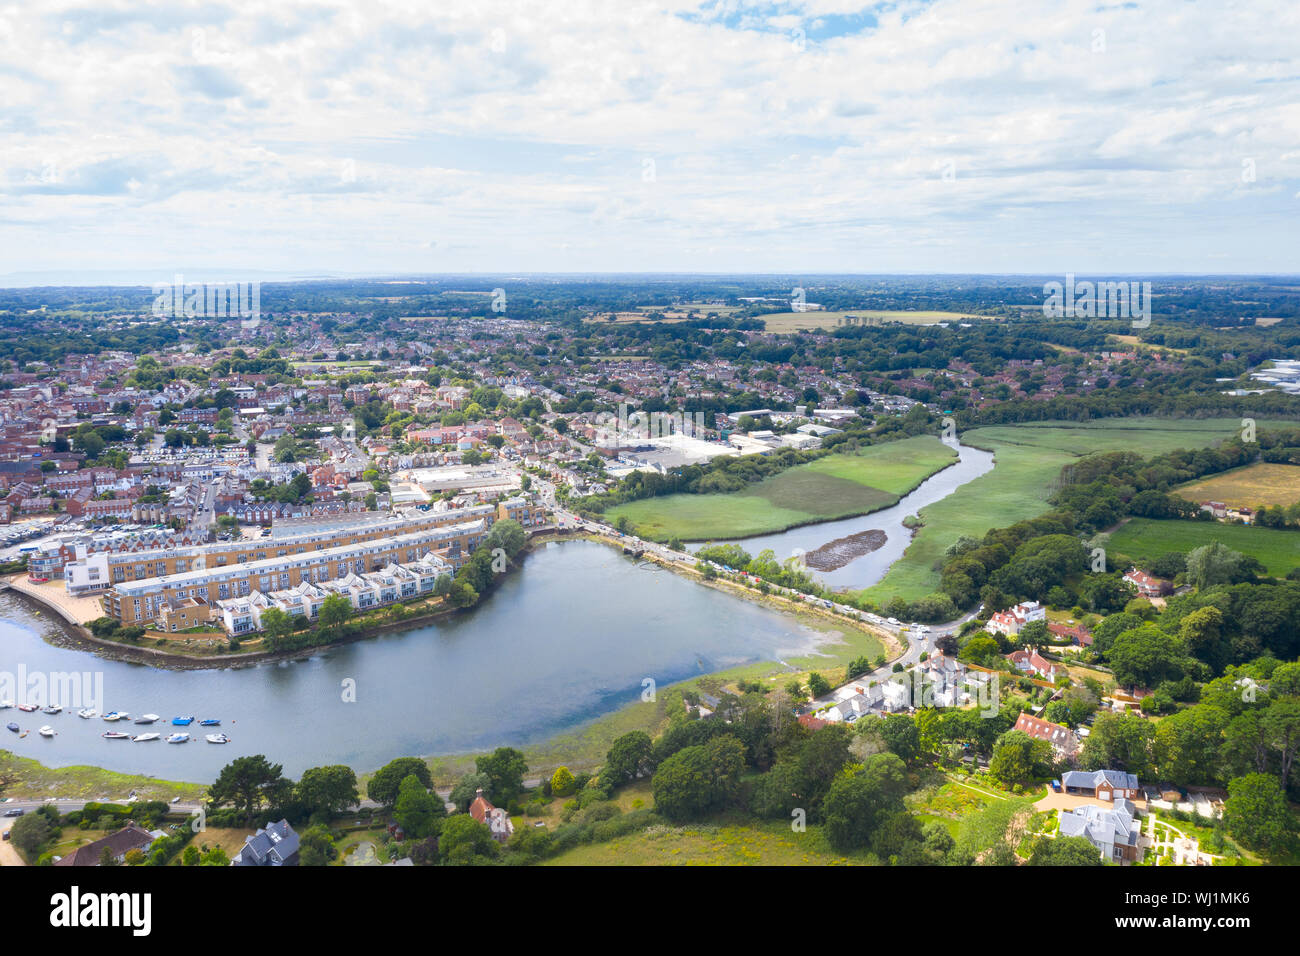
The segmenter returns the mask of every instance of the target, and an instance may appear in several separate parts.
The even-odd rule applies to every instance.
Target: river
[[[32,732],[23,739],[0,728],[3,747],[53,767],[82,764],[173,779],[207,782],[236,755],[263,753],[295,777],[308,767],[342,762],[359,771],[374,770],[396,756],[460,753],[539,741],[640,699],[646,677],[658,686],[754,660],[808,653],[828,636],[790,616],[629,558],[600,543],[573,541],[543,545],[476,610],[447,620],[326,650],[309,658],[222,670],[169,670],[109,660],[92,653],[47,642],[63,625],[11,593],[0,594],[0,673],[92,672],[102,676],[103,698],[97,709],[159,714],[163,719],[149,728],[80,718],[70,709],[58,715],[0,710],[0,724],[13,721]],[[100,738],[105,730],[172,732],[172,716],[220,717],[231,744],[207,744],[197,723],[185,729],[196,739],[184,745]],[[355,681],[355,702],[344,702],[344,681]],[[48,722],[59,734],[43,739],[35,731]]]
[[[927,479],[893,506],[862,516],[798,527],[784,532],[716,543],[737,543],[753,556],[766,549],[772,549],[780,561],[799,553],[808,553],[835,539],[873,529],[884,531],[888,537],[882,547],[854,559],[845,565],[832,571],[814,572],[815,577],[835,590],[867,588],[881,581],[892,564],[902,556],[913,534],[903,525],[904,519],[925,507],[945,498],[959,487],[991,471],[994,465],[993,453],[960,444],[958,461]],[[690,545],[696,551],[701,543]]]

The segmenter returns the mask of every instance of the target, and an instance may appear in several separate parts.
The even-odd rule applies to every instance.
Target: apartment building
[[[82,544],[76,548],[76,560],[65,564],[63,576],[67,593],[77,596],[100,593],[121,584],[208,569],[220,569],[265,560],[289,557],[477,521],[493,523],[497,509],[487,505],[479,507],[395,514],[373,512],[304,519],[265,538],[119,552],[104,550],[92,551]]]
[[[265,594],[293,589],[304,583],[319,584],[383,569],[393,564],[417,563],[430,553],[456,569],[484,539],[491,523],[491,514],[472,521],[433,527],[316,550],[304,550],[214,567],[202,566],[195,569],[118,582],[101,599],[106,615],[126,624],[144,624],[170,616],[172,609],[190,606],[186,602],[200,602],[209,606],[222,601],[249,596],[255,591]]]

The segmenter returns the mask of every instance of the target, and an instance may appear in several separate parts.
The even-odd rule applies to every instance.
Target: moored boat
[[[20,729],[17,723],[11,722],[7,724],[7,729],[13,732],[17,733]]]
[[[0,702],[0,709],[8,709],[14,707],[14,702],[11,700],[4,700]]]
[[[179,716],[172,719],[171,724],[178,726],[189,726],[194,720],[194,716]]]
[[[165,739],[166,743],[175,744],[184,743],[189,741],[190,737],[189,733],[178,733],[169,734]]]
[[[132,738],[134,742],[143,742],[160,739],[160,734],[155,732],[146,733],[137,735]]]
[[[56,705],[46,705],[45,707],[41,708],[43,713],[54,715],[61,713],[63,707]]]
[[[77,714],[80,718],[86,719],[90,719],[98,715],[98,711],[90,708],[86,708],[78,711]]]
[[[221,722],[220,719],[210,718],[198,720],[199,726],[219,726]]]
[[[125,739],[130,738],[131,735],[124,732],[114,731],[107,731],[101,734],[102,737],[108,739]]]
[[[38,709],[36,705],[32,704],[22,704],[18,705],[18,709],[23,712],[28,712],[28,713],[36,711]]]
[[[134,719],[134,724],[150,724],[155,722],[160,719],[158,714],[144,714]]]
[[[48,724],[40,728],[38,732],[41,736],[50,737],[55,736],[55,731]]]
[[[205,738],[210,744],[227,744],[231,739],[223,733],[207,734]]]
[[[129,718],[129,712],[112,711],[107,713],[103,716],[103,720],[113,722]]]

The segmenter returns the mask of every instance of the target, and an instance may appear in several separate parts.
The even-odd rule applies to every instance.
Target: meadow
[[[1180,486],[1174,490],[1181,497],[1193,502],[1218,501],[1234,508],[1284,505],[1288,506],[1300,500],[1300,466],[1285,464],[1260,462]]]
[[[695,495],[683,494],[633,501],[608,511],[610,521],[626,516],[638,535],[653,540],[703,540],[738,538],[777,532],[800,525],[865,514],[888,507],[934,473],[956,461],[956,453],[933,436],[921,436],[869,447],[849,456],[835,454],[789,469],[732,494]]]
[[[1149,560],[1169,552],[1185,552],[1216,541],[1234,550],[1257,558],[1272,576],[1283,576],[1300,565],[1300,531],[1263,528],[1214,522],[1133,518],[1111,534],[1107,547],[1108,554],[1137,561]]]
[[[1063,465],[1095,452],[1130,450],[1148,456],[1178,449],[1208,447],[1240,432],[1240,419],[1185,419],[1123,418],[1076,423],[1041,422],[979,428],[961,434],[961,442],[995,452],[995,470],[957,489],[952,495],[922,510],[923,525],[904,554],[881,582],[856,594],[882,605],[897,595],[910,602],[935,591],[940,579],[935,566],[950,545],[963,535],[979,538],[991,528],[1007,526],[1049,510],[1048,500]]]

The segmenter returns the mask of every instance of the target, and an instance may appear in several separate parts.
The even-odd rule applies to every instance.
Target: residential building
[[[1141,793],[1137,777],[1133,774],[1117,770],[1103,769],[1094,771],[1070,771],[1062,775],[1061,780],[1064,792],[1074,795],[1093,797],[1100,800],[1109,801],[1121,799],[1137,799]]]
[[[1139,859],[1140,825],[1137,820],[1136,808],[1128,799],[1119,798],[1113,807],[1087,805],[1060,812],[1059,836],[1064,837],[1084,837],[1097,848],[1103,860],[1116,863],[1135,862]]]
[[[255,834],[246,838],[244,846],[231,861],[231,866],[296,866],[299,861],[299,837],[287,820],[283,819],[277,823],[268,823],[265,828],[259,828]]]

